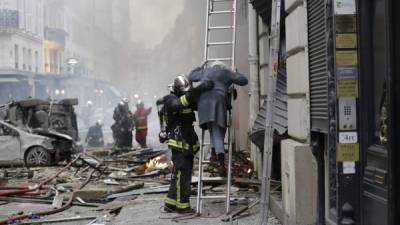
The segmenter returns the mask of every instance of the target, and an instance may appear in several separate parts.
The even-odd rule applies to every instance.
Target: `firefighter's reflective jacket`
[[[167,142],[170,149],[181,151],[193,154],[199,150],[198,136],[195,132],[193,124],[196,120],[194,111],[196,108],[197,103],[191,97],[190,92],[179,97],[173,94],[168,95],[163,98],[157,102],[157,105],[163,105],[160,110],[159,114],[160,118],[160,123],[166,125],[165,130],[167,134]]]
[[[147,129],[147,118],[151,112],[152,108],[138,108],[134,114],[133,113],[133,118],[135,126],[136,126],[136,130],[140,130]]]

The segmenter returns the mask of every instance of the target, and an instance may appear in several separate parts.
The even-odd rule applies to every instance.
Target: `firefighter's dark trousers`
[[[147,134],[147,129],[137,129],[136,132],[135,138],[137,142],[140,146],[142,148],[147,148],[146,140]]]
[[[132,141],[133,137],[132,136],[132,132],[130,131],[125,131],[120,133],[116,136],[115,145],[118,148],[131,148],[132,146]]]
[[[185,153],[182,151],[175,150],[171,150],[172,152],[172,159],[174,166],[171,182],[168,194],[165,200],[165,205],[170,208],[175,209],[185,209],[190,208],[190,204],[189,199],[190,201],[191,187],[191,180],[193,165],[193,159],[194,157],[192,153]]]

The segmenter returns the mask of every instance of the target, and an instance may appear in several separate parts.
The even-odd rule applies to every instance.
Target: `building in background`
[[[32,80],[33,74],[43,72],[43,0],[1,0],[0,3],[0,91],[0,102],[6,102],[12,100],[19,100],[25,98],[34,94],[34,90]]]
[[[130,28],[130,18],[129,14],[130,6],[130,1],[89,0],[85,1],[51,0],[45,0],[45,40],[44,44],[45,52],[45,73],[54,74],[66,73],[83,75],[102,80],[112,80],[119,76],[125,76],[129,73]],[[72,65],[67,62],[72,58],[77,63]]]
[[[43,53],[42,49],[43,37],[43,1],[41,0],[36,1],[32,0],[0,0],[0,23],[1,53],[0,68],[10,70],[30,72],[35,73],[43,71]]]
[[[68,38],[68,34],[66,29],[66,25],[67,19],[65,13],[65,8],[63,4],[60,4],[60,0],[46,0],[44,6],[44,39],[43,43],[44,55],[44,73],[49,74],[59,74],[65,72],[66,66],[65,56],[66,44],[66,39]]]

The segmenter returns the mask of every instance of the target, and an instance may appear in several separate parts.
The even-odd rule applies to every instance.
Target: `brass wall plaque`
[[[349,51],[336,51],[336,65],[341,66],[355,66],[358,64],[358,60],[357,51],[353,50]]]
[[[355,33],[343,33],[339,34],[336,34],[336,48],[339,49],[347,48],[348,49],[353,49],[357,48],[357,34]]]
[[[347,79],[343,80],[338,80],[337,83],[337,97],[340,98],[358,98],[358,81],[357,79],[349,80],[351,79]]]
[[[357,31],[356,16],[357,15],[338,15],[335,17],[335,21],[336,33],[354,33]]]
[[[337,144],[337,152],[336,159],[338,162],[353,161],[359,161],[359,143],[354,143],[356,144]]]

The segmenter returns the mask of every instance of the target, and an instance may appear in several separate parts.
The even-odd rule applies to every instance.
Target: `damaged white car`
[[[70,136],[49,130],[37,129],[22,129],[4,121],[0,121],[0,161],[6,161],[10,162],[15,161],[23,161],[28,166],[36,166],[53,165],[65,160],[70,160],[71,156],[76,150],[75,142]]]

